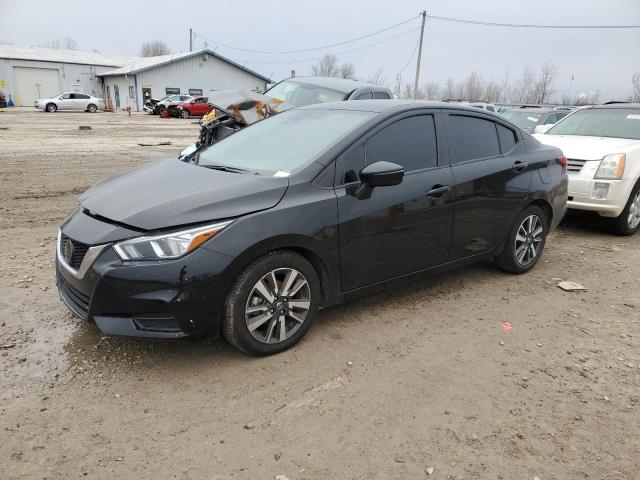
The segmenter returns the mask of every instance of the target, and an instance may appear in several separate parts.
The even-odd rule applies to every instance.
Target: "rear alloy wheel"
[[[292,346],[302,338],[310,326],[317,312],[320,293],[319,281],[313,266],[303,257],[290,251],[277,251],[264,256],[252,263],[236,280],[226,301],[223,331],[225,338],[232,344],[244,352],[257,355],[268,355],[280,352]]]
[[[47,104],[46,109],[48,112],[52,113],[57,111],[57,107],[56,104],[52,103],[48,103],[50,104]]]
[[[631,235],[637,232],[640,227],[640,180],[632,191],[625,207],[622,213],[617,218],[609,219],[609,225],[612,233],[623,236]]]
[[[524,273],[530,270],[538,261],[544,248],[548,231],[547,217],[539,207],[535,206],[530,206],[519,217],[510,233],[503,251],[496,261],[500,268],[510,273]]]
[[[190,115],[188,110],[184,109],[180,111],[180,114],[181,118],[185,119],[189,118]]]
[[[96,105],[92,104],[89,104],[87,108],[87,111],[90,113],[96,113],[97,109]]]

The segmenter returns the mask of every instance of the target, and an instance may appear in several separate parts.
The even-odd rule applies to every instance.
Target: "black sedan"
[[[565,215],[567,196],[566,160],[559,149],[543,145],[500,117],[471,108],[439,103],[376,100],[322,104],[290,110],[250,126],[205,149],[191,163],[169,160],[156,162],[99,183],[81,196],[79,207],[60,228],[57,251],[57,282],[61,298],[78,317],[94,321],[107,334],[153,337],[179,337],[208,331],[221,334],[242,351],[260,355],[273,354],[294,345],[307,332],[319,309],[393,285],[489,258],[507,272],[524,273],[534,266],[542,254],[547,234]]]

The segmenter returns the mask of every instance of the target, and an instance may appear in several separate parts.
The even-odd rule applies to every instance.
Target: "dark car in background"
[[[542,125],[546,125],[551,126],[570,113],[572,110],[564,109],[538,107],[522,107],[514,109],[507,109],[501,113],[502,116],[519,127],[524,131],[528,133],[534,133],[537,126]]]
[[[55,268],[60,297],[77,316],[94,321],[105,334],[151,337],[181,337],[206,331],[220,333],[243,352],[260,355],[275,354],[295,344],[306,334],[319,309],[421,277],[483,260],[493,260],[506,272],[525,273],[539,261],[548,234],[565,215],[567,196],[566,160],[559,149],[542,144],[502,118],[476,109],[438,103],[402,101],[364,101],[320,104],[289,110],[251,125],[201,151],[191,162],[159,161],[103,181],[81,195],[79,208],[60,227]]]

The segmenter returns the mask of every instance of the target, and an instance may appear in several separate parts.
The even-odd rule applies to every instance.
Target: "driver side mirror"
[[[540,134],[544,134],[554,125],[552,124],[547,124],[543,125],[537,125],[534,130],[534,133]]]
[[[402,182],[405,172],[402,166],[390,162],[380,161],[366,167],[360,172],[360,176],[361,184],[355,193],[357,198],[361,200],[370,198],[373,190],[372,188],[398,185]]]

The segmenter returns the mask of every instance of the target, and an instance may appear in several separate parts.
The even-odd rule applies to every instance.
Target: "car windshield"
[[[337,101],[341,101],[345,99],[346,93],[322,87],[316,85],[285,80],[279,83],[264,93],[267,95],[277,99],[283,100],[293,107],[298,107],[307,105]]]
[[[326,151],[338,140],[365,122],[375,114],[369,112],[357,111],[318,109],[286,111],[258,122],[227,137],[201,152],[198,164],[205,167],[222,166],[270,174],[278,172],[282,175],[310,162]]]
[[[590,109],[580,110],[566,117],[545,133],[551,135],[567,135],[590,136],[620,138],[640,140],[640,109],[613,108],[605,109],[595,108],[597,109]]]
[[[503,112],[502,116],[521,128],[526,129],[528,128],[531,129],[535,128],[543,114],[544,113],[532,112],[526,112],[514,110],[511,110]]]

